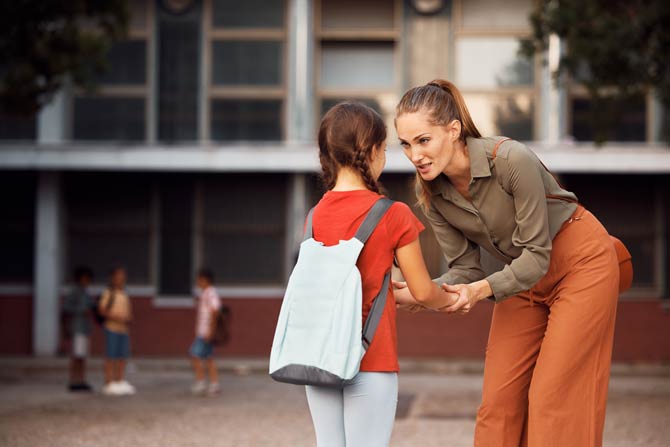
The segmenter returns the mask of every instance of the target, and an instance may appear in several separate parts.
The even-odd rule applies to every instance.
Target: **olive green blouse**
[[[468,201],[458,192],[444,174],[429,183],[431,194],[430,205],[426,214],[448,263],[448,271],[435,281],[450,284],[469,283],[486,278],[490,285],[496,302],[531,288],[548,270],[553,239],[562,225],[574,213],[577,204],[546,196],[550,195],[576,200],[576,195],[563,189],[530,149],[517,141],[509,140],[501,144],[494,160],[492,153],[496,144],[502,137],[468,138],[466,142],[470,157],[471,177],[469,192],[472,202]],[[480,265],[480,247],[507,264],[503,269],[486,277]]]

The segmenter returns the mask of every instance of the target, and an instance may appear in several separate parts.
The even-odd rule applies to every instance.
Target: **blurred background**
[[[627,33],[607,34],[623,19],[630,33],[668,18],[657,11],[622,18],[619,1],[605,14],[591,1],[602,22],[589,27],[603,34],[585,37],[577,23],[588,18],[555,12],[555,2],[474,0],[131,0],[102,2],[17,2],[2,20],[11,32],[3,38],[2,103],[0,126],[0,356],[51,356],[59,353],[59,302],[71,285],[71,271],[78,265],[89,265],[95,273],[93,294],[100,294],[113,263],[126,265],[134,311],[132,350],[135,356],[185,357],[192,337],[195,314],[192,297],[194,272],[203,265],[215,270],[217,288],[232,311],[231,342],[221,350],[221,356],[267,358],[284,288],[298,249],[305,214],[323,193],[318,181],[315,136],[321,114],[341,99],[355,99],[370,105],[383,115],[389,130],[388,166],[381,179],[392,198],[413,204],[412,167],[399,150],[393,126],[394,107],[406,89],[440,77],[454,81],[461,89],[477,126],[484,134],[508,136],[526,142],[631,251],[635,267],[634,286],[620,298],[614,349],[614,362],[667,363],[670,359],[669,273],[670,163],[666,75],[667,41],[634,41],[645,53],[657,47],[655,73],[647,79],[635,72],[635,64],[611,58],[629,43]],[[465,319],[427,314],[399,315],[399,350],[403,358],[483,360],[492,305],[481,305]],[[430,270],[435,276],[446,267],[429,228],[420,239]],[[92,353],[102,354],[102,334],[96,328]],[[647,8],[666,8],[649,2]]]

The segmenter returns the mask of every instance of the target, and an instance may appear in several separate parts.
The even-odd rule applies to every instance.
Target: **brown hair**
[[[324,116],[321,122],[318,135],[319,157],[322,168],[322,179],[327,189],[332,189],[335,185],[337,178],[338,170],[344,167],[350,167],[359,172],[367,188],[380,194],[381,189],[379,184],[372,174],[370,165],[374,148],[379,146],[386,140],[386,127],[382,119],[377,112],[364,104],[353,102],[340,102],[331,108]]]
[[[431,124],[443,126],[457,119],[461,124],[461,133],[458,138],[465,143],[467,137],[480,138],[481,134],[473,122],[464,100],[460,92],[453,83],[440,79],[436,79],[422,86],[412,88],[405,93],[396,107],[396,118],[407,113],[414,113],[420,111],[425,111],[430,115]],[[428,207],[431,192],[429,183],[423,180],[417,172],[415,182],[417,189],[417,197],[420,205],[425,211]]]

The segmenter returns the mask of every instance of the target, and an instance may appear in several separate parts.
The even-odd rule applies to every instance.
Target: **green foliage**
[[[96,79],[106,68],[106,54],[114,41],[124,37],[127,30],[129,11],[125,0],[71,0],[63,1],[41,0],[17,0],[6,4],[0,19],[0,106],[0,112],[29,115],[37,112],[61,87],[66,78],[70,78],[75,86],[92,90]]]
[[[530,17],[533,33],[532,40],[521,41],[522,53],[529,57],[547,49],[550,34],[557,34],[566,46],[566,50],[562,56],[556,76],[567,74],[572,79],[586,88],[593,102],[593,123],[597,140],[604,136],[604,125],[598,118],[599,112],[636,96],[644,95],[651,87],[665,108],[670,111],[670,0],[541,0]]]

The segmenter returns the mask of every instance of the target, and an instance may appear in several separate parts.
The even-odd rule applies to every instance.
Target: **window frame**
[[[125,41],[145,41],[145,84],[99,84],[95,92],[91,95],[82,89],[74,89],[72,94],[71,121],[71,131],[72,139],[76,141],[87,141],[74,138],[75,120],[74,102],[78,97],[99,98],[143,98],[145,106],[144,115],[144,138],[135,142],[140,143],[155,143],[155,138],[157,123],[155,123],[157,102],[156,93],[156,85],[157,70],[155,66],[156,59],[155,55],[157,30],[155,24],[155,1],[138,1],[145,6],[144,12],[146,20],[143,27],[139,27],[130,19],[128,34]],[[100,140],[101,144],[105,140]]]
[[[403,0],[393,0],[393,28],[379,29],[354,29],[345,27],[324,29],[322,25],[322,0],[314,1],[313,16],[314,36],[313,85],[315,86],[312,105],[315,115],[315,123],[320,122],[322,116],[321,109],[324,100],[335,100],[343,98],[354,100],[367,100],[372,99],[378,102],[382,112],[382,116],[390,133],[395,133],[393,122],[395,106],[400,98],[398,93],[403,87],[403,32],[405,24]],[[321,71],[323,43],[334,43],[365,44],[374,42],[381,42],[393,44],[393,69],[394,83],[392,87],[375,89],[371,88],[322,88],[321,83]]]
[[[289,70],[287,65],[289,48],[288,11],[288,0],[282,0],[283,14],[283,23],[281,28],[244,27],[238,28],[216,28],[214,24],[213,0],[203,0],[202,32],[201,91],[199,138],[200,142],[209,142],[213,141],[211,128],[212,122],[213,101],[222,99],[237,100],[254,100],[273,99],[282,101],[280,112],[280,133],[279,142],[286,139],[287,129]],[[280,42],[282,46],[280,59],[283,63],[281,69],[281,82],[277,86],[233,85],[223,86],[214,84],[212,73],[214,67],[213,60],[213,43],[228,41],[273,41]],[[227,141],[217,141],[217,143],[227,143]]]
[[[532,105],[532,110],[530,117],[532,121],[531,128],[531,140],[536,140],[541,133],[541,106],[540,102],[541,94],[541,78],[542,62],[540,57],[536,55],[531,63],[533,74],[533,85],[526,86],[498,87],[493,89],[481,88],[459,88],[466,101],[469,95],[477,95],[488,96],[495,101],[502,100],[518,95],[526,95]],[[452,57],[449,71],[452,78],[456,75],[455,69],[458,59],[458,42],[460,38],[516,38],[517,40],[532,37],[532,32],[529,24],[523,27],[487,28],[474,27],[470,28],[465,26],[463,17],[464,11],[463,2],[468,0],[454,0],[452,6],[453,28]],[[477,125],[477,117],[472,118]],[[500,133],[499,129],[495,129],[494,133]],[[508,136],[514,138],[514,134]]]

